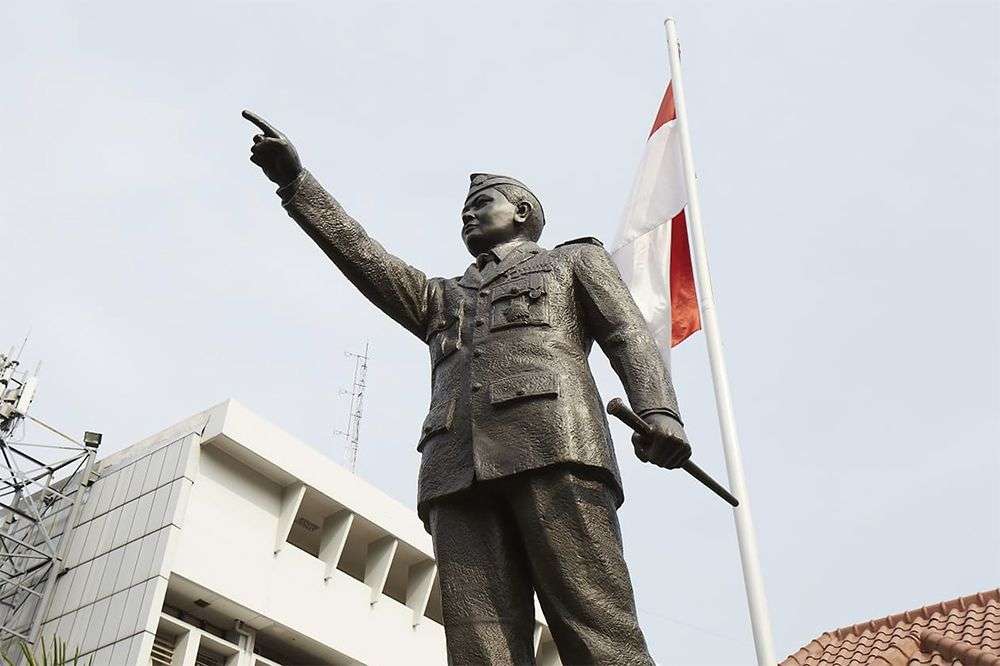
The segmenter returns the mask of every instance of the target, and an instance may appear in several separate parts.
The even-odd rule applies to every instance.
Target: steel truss
[[[14,639],[32,643],[37,639],[57,577],[63,570],[73,528],[78,518],[85,489],[90,486],[100,435],[88,432],[81,444],[26,413],[34,387],[34,378],[17,371],[17,361],[0,353],[0,648]],[[27,418],[59,435],[66,442],[58,445],[29,443],[17,440],[15,433],[23,430]]]

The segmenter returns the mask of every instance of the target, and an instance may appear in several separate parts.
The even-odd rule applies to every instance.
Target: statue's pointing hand
[[[635,432],[632,437],[632,442],[637,456],[640,460],[670,469],[679,467],[691,457],[692,451],[683,428],[679,422],[665,414],[654,413],[648,415],[643,418],[652,427],[652,432],[648,437]]]
[[[241,115],[260,129],[262,133],[254,136],[250,160],[261,168],[269,179],[280,187],[291,183],[303,169],[296,150],[286,136],[258,115],[248,110],[244,110]]]

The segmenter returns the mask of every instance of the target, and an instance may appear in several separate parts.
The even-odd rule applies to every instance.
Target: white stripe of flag
[[[684,209],[688,201],[672,86],[668,85],[653,125],[611,254],[643,315],[668,367],[670,349],[701,328]]]

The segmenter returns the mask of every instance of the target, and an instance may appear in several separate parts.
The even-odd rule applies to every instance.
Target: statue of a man
[[[580,238],[547,250],[537,245],[545,220],[539,200],[524,184],[510,177],[474,173],[461,214],[460,236],[475,260],[459,278],[430,278],[375,242],[301,164],[295,149],[284,135],[254,113],[243,115],[262,130],[253,139],[251,158],[275,184],[285,210],[368,299],[430,347],[432,398],[416,447],[422,453],[417,510],[432,538],[439,571],[449,662],[453,664],[533,664],[534,591],[538,596],[563,664],[652,664],[639,626],[616,513],[624,496],[604,409],[587,360],[594,340],[602,347],[623,384],[632,408],[652,426],[653,435],[632,437],[638,458],[669,469],[682,465],[692,454],[678,412],[675,394],[647,326],[607,252],[595,238]]]

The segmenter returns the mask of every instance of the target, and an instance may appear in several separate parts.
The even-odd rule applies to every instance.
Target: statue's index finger
[[[245,109],[242,113],[243,117],[258,127],[263,132],[265,136],[275,138],[281,138],[283,134],[262,118],[253,112]]]

